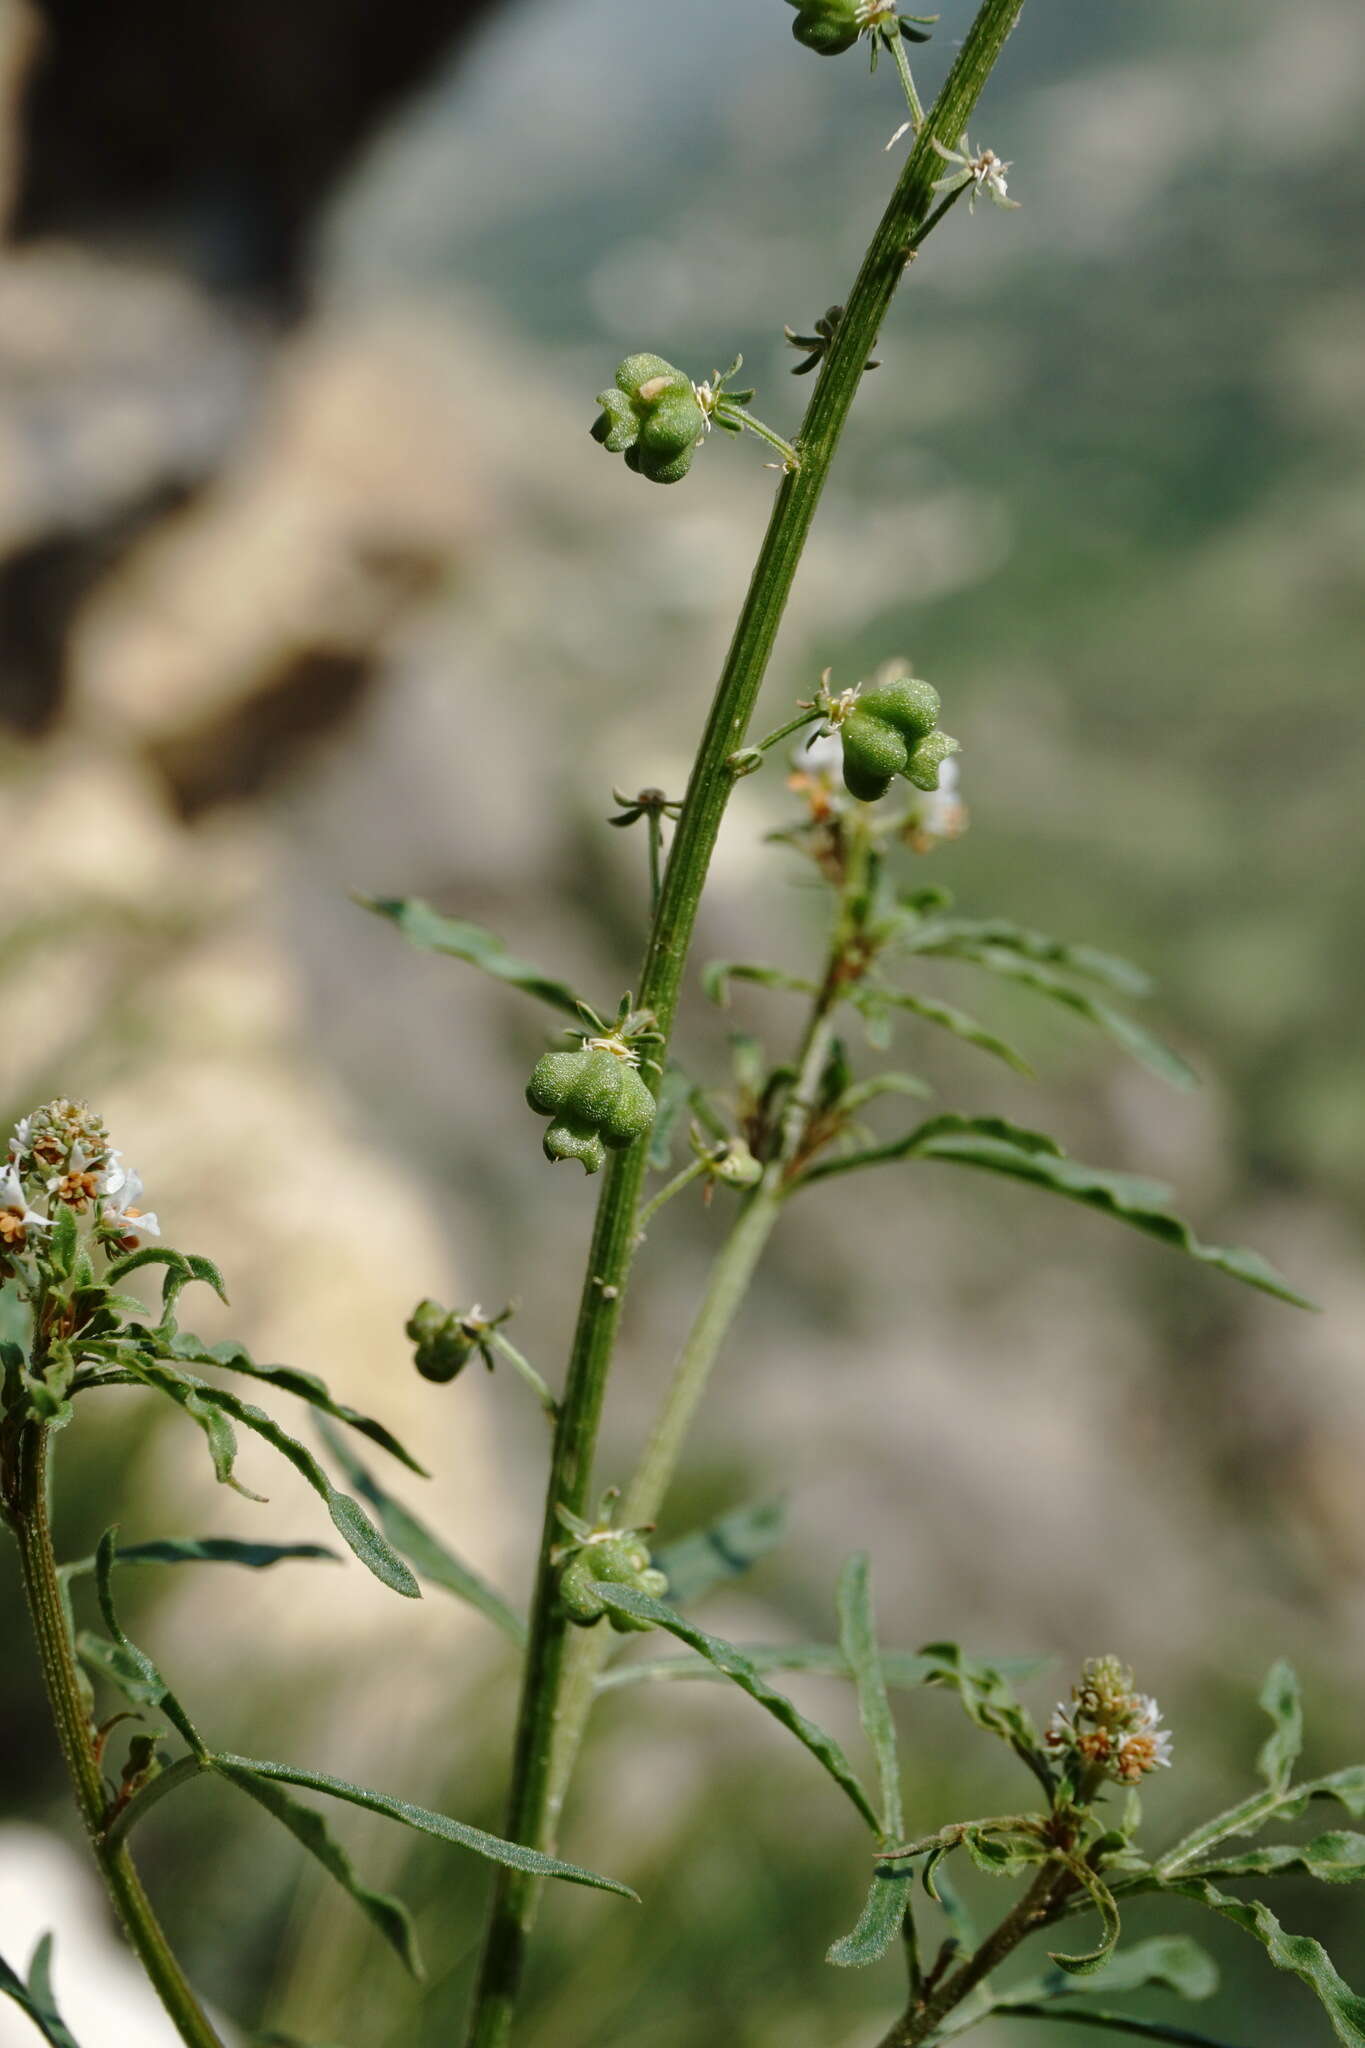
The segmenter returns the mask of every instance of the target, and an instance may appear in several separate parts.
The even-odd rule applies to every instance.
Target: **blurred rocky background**
[[[700,377],[742,348],[766,416],[790,432],[803,395],[780,339],[843,293],[886,188],[895,81],[800,52],[778,0],[651,0],[546,0],[91,8],[9,1],[0,59],[0,807],[8,852],[0,949],[0,1113],[64,1091],[102,1106],[175,1241],[220,1260],[234,1299],[199,1325],[315,1371],[424,1445],[438,1476],[412,1503],[512,1594],[525,1587],[543,1475],[542,1421],[501,1378],[434,1390],[414,1378],[400,1326],[417,1296],[520,1303],[518,1341],[557,1376],[596,1186],[546,1168],[519,1095],[545,1020],[455,963],[409,954],[348,893],[425,894],[612,1004],[636,968],[645,904],[639,839],[603,829],[612,785],[678,790],[773,488],[754,444],[709,446],[682,490],[649,491],[588,441],[593,395],[628,348],[660,348]],[[827,1637],[838,1558],[871,1547],[885,1637],[1058,1657],[1033,1703],[1044,1710],[1078,1656],[1119,1648],[1175,1722],[1179,1768],[1147,1801],[1158,1831],[1238,1790],[1259,1737],[1254,1688],[1281,1650],[1306,1677],[1314,1765],[1357,1759],[1365,1662],[1365,1279],[1360,657],[1365,536],[1365,22],[1353,0],[1150,0],[1142,8],[1031,0],[981,117],[1023,210],[956,217],[919,263],[889,323],[780,644],[764,707],[774,725],[828,663],[845,684],[901,650],[941,686],[963,753],[971,832],[922,864],[961,904],[1130,952],[1159,976],[1158,1019],[1206,1079],[1184,1098],[1022,1001],[971,999],[1030,1048],[1036,1087],[910,1039],[946,1105],[1026,1115],[1087,1158],[1169,1178],[1206,1236],[1257,1244],[1325,1307],[1304,1317],[1078,1211],[923,1168],[833,1184],[791,1218],[733,1343],[668,1526],[782,1493],[788,1540],[711,1610],[727,1633]],[[570,1852],[646,1891],[645,1915],[584,1895],[549,1901],[526,2048],[690,2048],[701,2027],[745,2048],[859,2048],[898,2000],[894,1965],[850,1979],[820,1961],[861,1900],[866,1854],[806,1758],[735,1696],[692,1686],[624,1690],[606,1706],[569,1823]],[[439,1595],[402,1607],[357,1571],[292,1565],[245,1581],[146,1571],[128,1586],[130,1617],[224,1747],[312,1762],[496,1827],[515,1676],[485,1622]],[[143,1859],[197,1980],[232,2019],[362,2048],[451,2041],[478,1941],[484,1868],[345,1816],[337,1830],[417,1904],[433,1977],[413,1990],[280,1836],[203,1789],[158,1814]],[[0,1896],[52,1896],[68,2016],[93,2048],[154,2048],[165,2036],[118,1988],[56,1841],[76,1833],[6,1572]],[[72,1555],[117,1518],[129,1535],[318,1533],[311,1495],[271,1470],[266,1510],[219,1492],[181,1422],[120,1394],[65,1444],[61,1515]],[[819,900],[764,837],[792,807],[775,773],[742,785],[725,831],[699,952],[800,966],[819,936]],[[632,1303],[603,1476],[620,1471],[647,1419],[725,1219],[679,1208],[652,1235]],[[1008,1759],[973,1747],[946,1700],[904,1701],[911,1810],[930,1824],[1010,1798]],[[1230,1974],[1215,2022],[1249,2044],[1327,2041],[1326,2021],[1251,1948],[1217,1943]],[[1282,1908],[1365,1976],[1359,1909],[1315,1892]],[[726,1029],[693,990],[686,1021],[698,1063],[723,1059]],[[761,994],[736,1012],[780,1046],[784,998]],[[811,1681],[801,1696],[847,1729],[842,1689]],[[925,82],[970,12],[947,0]]]

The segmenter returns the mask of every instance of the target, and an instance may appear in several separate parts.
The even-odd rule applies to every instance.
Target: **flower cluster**
[[[59,1098],[34,1110],[15,1126],[0,1173],[0,1267],[36,1245],[52,1227],[60,1205],[88,1224],[107,1249],[135,1250],[144,1237],[160,1235],[157,1217],[141,1210],[142,1182],[110,1145],[105,1124],[87,1105]]]
[[[1111,1655],[1086,1661],[1079,1682],[1073,1687],[1071,1704],[1058,1703],[1043,1740],[1053,1757],[1075,1760],[1083,1770],[1134,1786],[1154,1769],[1171,1765],[1171,1733],[1161,1727],[1161,1716],[1154,1698],[1134,1692],[1132,1672]]]
[[[964,132],[956,150],[947,148],[932,137],[932,146],[937,154],[953,168],[933,185],[933,190],[945,197],[969,186],[968,212],[974,212],[977,198],[984,194],[1000,207],[1016,209],[1020,203],[1008,197],[1007,174],[1012,167],[1010,162],[1001,160],[990,147],[974,152]]]

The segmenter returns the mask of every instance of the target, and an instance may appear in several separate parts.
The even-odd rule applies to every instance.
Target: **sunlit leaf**
[[[704,1632],[667,1605],[631,1588],[597,1581],[593,1589],[604,1604],[668,1631],[700,1654],[798,1738],[847,1795],[875,1832],[879,1829],[877,1814],[838,1743],[799,1712],[792,1701],[766,1684],[755,1665],[737,1647]]]
[[[439,913],[421,899],[386,899],[355,895],[357,904],[394,923],[407,939],[419,949],[455,957],[581,1021],[581,1001],[569,986],[509,952],[500,938],[478,925]]]
[[[281,1783],[220,1757],[214,1760],[216,1771],[284,1825],[354,1900],[416,1979],[424,1975],[414,1929],[407,1907],[396,1897],[373,1890],[363,1883],[344,1848],[333,1837],[321,1815],[286,1791]]]
[[[404,1801],[357,1786],[328,1774],[300,1769],[276,1762],[225,1754],[212,1759],[219,1770],[243,1772],[256,1779],[284,1783],[331,1796],[382,1815],[416,1831],[467,1848],[492,1861],[532,1874],[608,1891],[638,1902],[638,1896],[631,1888],[590,1871]]]
[[[1365,2002],[1339,1975],[1321,1944],[1311,1937],[1287,1934],[1269,1908],[1257,1901],[1243,1901],[1222,1892],[1205,1880],[1189,1878],[1175,1881],[1171,1888],[1205,1905],[1242,1928],[1261,1943],[1275,1968],[1297,1975],[1318,1997],[1339,2040],[1351,2048],[1365,2048]]]
[[[1260,1832],[1270,1821],[1299,1818],[1315,1800],[1328,1800],[1342,1805],[1353,1818],[1365,1817],[1365,1765],[1357,1765],[1288,1787],[1283,1792],[1261,1791],[1197,1827],[1160,1858],[1155,1868],[1156,1877],[1163,1881],[1206,1856],[1222,1841]]]
[[[1218,1861],[1216,1865],[1201,1865],[1194,1874],[1221,1878],[1303,1873],[1326,1883],[1347,1883],[1365,1881],[1365,1835],[1349,1831],[1328,1831],[1306,1844],[1269,1845]]]
[[[653,1551],[652,1563],[667,1576],[670,1601],[676,1605],[687,1605],[698,1600],[718,1584],[746,1572],[781,1541],[786,1523],[786,1503],[779,1498],[732,1510],[704,1528],[689,1533]]]
[[[827,1952],[826,1961],[839,1967],[863,1967],[880,1959],[901,1934],[915,1873],[878,1868],[874,1873],[860,1918],[852,1931],[834,1943]]]
[[[320,1417],[318,1428],[351,1488],[375,1510],[379,1525],[394,1550],[407,1559],[419,1577],[473,1606],[497,1626],[517,1647],[524,1647],[527,1631],[524,1619],[496,1590],[431,1531],[429,1527],[391,1497],[359,1461],[339,1433]]]

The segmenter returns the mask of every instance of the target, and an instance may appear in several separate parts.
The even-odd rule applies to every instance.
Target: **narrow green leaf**
[[[51,1979],[53,1936],[49,1932],[40,1938],[31,1960],[27,1985],[0,1956],[0,1993],[11,1998],[34,2024],[50,2048],[79,2048],[77,2043],[62,2019],[56,2004]]]
[[[702,972],[701,985],[706,998],[719,1007],[728,1007],[731,982],[738,980],[759,985],[767,988],[812,994],[816,992],[815,983],[768,966],[717,960],[707,963]]]
[[[926,1683],[942,1685],[956,1692],[973,1724],[1010,1742],[1036,1747],[1038,1738],[1031,1718],[1016,1697],[1002,1667],[968,1658],[956,1643],[943,1642],[926,1645],[920,1653],[932,1668]]]
[[[1221,1892],[1209,1882],[1195,1878],[1178,1880],[1169,1888],[1203,1904],[1240,1927],[1262,1943],[1273,1966],[1298,1976],[1318,1997],[1339,2040],[1351,2048],[1365,2048],[1365,2000],[1352,1991],[1333,1966],[1322,1945],[1313,1938],[1286,1933],[1271,1910],[1259,1901],[1246,1902]]]
[[[375,1511],[382,1533],[395,1551],[407,1560],[421,1578],[475,1607],[519,1648],[525,1645],[527,1632],[525,1621],[500,1593],[454,1553],[429,1527],[388,1495],[335,1430],[319,1416],[318,1429],[349,1484]]]
[[[442,915],[420,899],[384,899],[355,895],[354,902],[393,923],[416,948],[457,958],[581,1021],[580,999],[570,987],[510,953],[500,938],[485,929],[467,921]]]
[[[852,998],[859,1009],[873,1017],[894,1008],[906,1010],[1006,1064],[1026,1077],[1033,1078],[1033,1069],[1023,1054],[968,1013],[952,1005],[905,991],[867,984]]]
[[[167,1355],[176,1362],[218,1367],[250,1377],[288,1392],[369,1439],[421,1477],[430,1477],[428,1472],[383,1424],[334,1398],[321,1378],[297,1368],[258,1365],[242,1345],[232,1341],[206,1346],[190,1332],[178,1333],[167,1345]]]
[[[217,1480],[259,1505],[266,1497],[251,1491],[234,1475],[238,1447],[236,1433],[221,1404],[207,1399],[205,1383],[141,1352],[123,1346],[119,1354],[121,1362],[132,1377],[175,1402],[204,1433]]]
[[[937,1138],[959,1135],[980,1137],[1055,1157],[1064,1157],[1060,1145],[1046,1134],[1023,1127],[999,1116],[973,1116],[949,1111],[927,1119],[900,1138],[879,1146],[865,1147],[818,1163],[801,1175],[801,1185],[874,1165],[893,1163],[915,1157]]]
[[[871,1596],[869,1559],[864,1551],[851,1556],[841,1571],[837,1596],[841,1647],[854,1676],[861,1722],[876,1760],[880,1779],[882,1828],[885,1839],[893,1843],[903,1838],[904,1826],[896,1732],[880,1662]]]
[[[1045,2020],[1053,2024],[1064,2023],[1171,2044],[1173,2048],[1235,2048],[1235,2044],[1179,2026],[1098,2009],[1022,2003],[991,2007],[991,2017]]]
[[[1303,1743],[1303,1718],[1301,1692],[1296,1673],[1285,1659],[1277,1661],[1268,1674],[1258,1701],[1274,1725],[1257,1758],[1257,1771],[1274,1793],[1283,1793],[1290,1785],[1294,1766],[1301,1754]]]
[[[927,1140],[917,1148],[916,1155],[1020,1179],[1108,1215],[1247,1284],[1298,1307],[1312,1308],[1316,1305],[1293,1289],[1272,1265],[1250,1250],[1207,1245],[1197,1240],[1189,1225],[1164,1206],[1165,1189],[1147,1180],[1092,1168],[1063,1156],[1056,1156],[985,1137],[948,1135]]]
[[[194,1539],[161,1539],[117,1547],[116,1561],[119,1566],[147,1563],[225,1563],[262,1570],[287,1560],[338,1560],[338,1553],[322,1545],[308,1543],[288,1544],[252,1543],[229,1538],[207,1537]],[[62,1566],[63,1573],[73,1577],[95,1571],[96,1559],[92,1555]]]
[[[208,1754],[196,1728],[150,1657],[129,1640],[119,1621],[113,1596],[112,1577],[116,1559],[117,1527],[110,1527],[102,1536],[96,1554],[95,1570],[97,1595],[103,1619],[115,1646],[121,1654],[117,1661],[122,1669],[136,1673],[141,1678],[144,1703],[159,1709],[179,1732],[195,1756],[201,1758]]]
[[[1101,1877],[1080,1856],[1065,1857],[1066,1868],[1084,1889],[1099,1915],[1101,1922],[1101,1940],[1094,1950],[1080,1955],[1049,1951],[1049,1959],[1060,1969],[1074,1976],[1091,1976],[1102,1970],[1112,1957],[1121,1932],[1120,1914],[1112,1893]]]
[[[841,1647],[831,1644],[767,1644],[743,1643],[735,1646],[757,1671],[803,1671],[847,1679],[853,1676]],[[611,1690],[623,1686],[663,1679],[725,1683],[725,1675],[703,1660],[676,1656],[616,1664],[603,1673],[597,1681],[598,1690]],[[896,1689],[913,1689],[933,1682],[941,1675],[941,1663],[937,1659],[903,1651],[883,1650],[879,1659],[885,1684]],[[1021,1681],[1036,1675],[1049,1659],[1001,1659],[993,1669]]]
[[[1261,1791],[1197,1827],[1158,1860],[1154,1873],[1162,1883],[1206,1855],[1222,1841],[1258,1832],[1272,1820],[1290,1820],[1301,1816],[1312,1802],[1320,1799],[1338,1802],[1355,1818],[1365,1817],[1365,1765],[1346,1767],[1334,1773],[1287,1788],[1281,1793]]]
[[[732,1510],[704,1528],[689,1533],[653,1552],[652,1563],[667,1576],[670,1599],[674,1605],[687,1605],[699,1599],[718,1584],[745,1573],[781,1541],[786,1527],[786,1504],[779,1498]]]
[[[1165,1989],[1193,2001],[1213,1996],[1220,1982],[1215,1962],[1199,1944],[1186,1936],[1159,1936],[1135,1943],[1116,1952],[1086,1987],[1090,1995],[1126,1994],[1149,1988]],[[997,1996],[997,2006],[1004,2008],[1020,2003],[1036,2004],[1051,1999],[1074,1996],[1076,1988],[1073,1975],[1053,1968]]]
[[[838,1967],[863,1967],[880,1959],[901,1934],[914,1877],[913,1871],[895,1871],[880,1868],[875,1871],[860,1918],[852,1931],[834,1943],[827,1952],[826,1961]]]
[[[597,1581],[593,1591],[608,1606],[668,1631],[700,1654],[797,1737],[847,1795],[874,1831],[880,1830],[877,1814],[837,1742],[800,1713],[788,1698],[767,1685],[754,1664],[737,1647],[704,1632],[668,1606],[632,1588]]]
[[[493,1861],[521,1871],[615,1893],[638,1902],[638,1896],[630,1887],[520,1844],[506,1841],[472,1826],[393,1797],[362,1788],[328,1774],[297,1769],[284,1764],[223,1753],[213,1758],[215,1767],[226,1772],[242,1771],[257,1779],[272,1780],[335,1797],[384,1816],[414,1830],[469,1849]]]
[[[1050,964],[1104,984],[1117,992],[1137,999],[1150,994],[1153,984],[1148,974],[1123,958],[1082,943],[1070,944],[1004,920],[957,918],[940,918],[911,933],[907,948],[920,955],[971,957],[978,949],[1007,950],[1030,960]]]
[[[1121,1011],[1074,988],[1046,966],[1000,948],[963,949],[958,955],[1071,1010],[1167,1083],[1187,1091],[1199,1085],[1199,1077],[1182,1057]]]
[[[353,1498],[337,1490],[312,1454],[257,1405],[244,1401],[228,1389],[211,1386],[160,1361],[140,1357],[133,1369],[150,1384],[165,1383],[173,1398],[180,1398],[173,1390],[176,1379],[191,1386],[200,1401],[223,1412],[261,1437],[293,1465],[326,1503],[331,1519],[350,1549],[377,1579],[405,1597],[420,1598],[420,1589],[410,1570]]]
[[[221,1759],[215,1759],[215,1770],[285,1826],[351,1897],[395,1952],[412,1976],[420,1980],[424,1975],[414,1927],[407,1909],[398,1898],[374,1890],[364,1885],[345,1850],[331,1834],[322,1816],[286,1791],[280,1783]]]
[[[1202,1878],[1214,1876],[1220,1878],[1292,1874],[1302,1873],[1326,1883],[1350,1883],[1365,1880],[1365,1835],[1349,1831],[1327,1831],[1306,1844],[1273,1844],[1209,1865],[1200,1865],[1193,1874]]]
[[[837,1106],[850,1116],[874,1100],[891,1094],[921,1099],[931,1097],[934,1091],[931,1084],[918,1075],[898,1071],[887,1071],[856,1083],[845,1090]]]

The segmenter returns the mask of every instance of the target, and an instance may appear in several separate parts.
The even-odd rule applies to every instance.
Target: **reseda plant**
[[[1093,1209],[1268,1295],[1308,1305],[1257,1253],[1202,1242],[1155,1183],[1075,1161],[1052,1136],[970,1103],[905,1119],[903,1104],[930,1096],[935,1033],[1027,1074],[1019,1048],[921,983],[922,963],[1000,978],[1083,1021],[1173,1087],[1193,1085],[1188,1065],[1131,1013],[1150,985],[1127,961],[998,915],[963,915],[917,864],[966,823],[936,686],[893,659],[864,684],[822,676],[757,743],[746,738],[787,599],[847,415],[906,269],[964,194],[1010,206],[1006,160],[967,143],[966,128],[1022,0],[983,0],[927,115],[905,54],[932,26],[873,0],[793,0],[795,42],[820,56],[892,54],[914,133],[907,160],[851,290],[804,334],[785,330],[817,381],[792,442],[757,420],[728,372],[699,385],[655,351],[629,354],[600,398],[593,438],[648,482],[683,483],[709,427],[754,432],[778,454],[776,500],[684,795],[617,793],[616,828],[647,827],[648,934],[634,991],[600,1008],[478,926],[411,899],[361,898],[417,946],[472,965],[567,1019],[578,1042],[543,1053],[525,1089],[550,1162],[577,1161],[601,1186],[566,1376],[557,1392],[506,1335],[510,1313],[419,1302],[406,1326],[423,1379],[448,1386],[476,1356],[527,1384],[554,1428],[530,1610],[509,1603],[400,1502],[355,1454],[357,1433],[420,1471],[381,1425],[334,1401],[320,1381],[181,1332],[175,1306],[192,1280],[222,1288],[209,1262],[139,1240],[156,1228],[87,1111],[53,1104],[17,1132],[0,1200],[0,1239],[28,1334],[4,1347],[3,1500],[20,1552],[49,1693],[97,1860],[144,1964],[191,2048],[217,2039],[162,1938],[126,1856],[134,1824],[182,1781],[214,1771],[275,1813],[410,1961],[411,1931],[397,1902],[368,1890],[293,1785],[344,1798],[475,1850],[500,1866],[469,2020],[468,2048],[508,2042],[545,1876],[625,1890],[557,1857],[558,1821],[595,1702],[606,1692],[701,1674],[731,1683],[796,1738],[850,1803],[871,1840],[872,1877],[858,1924],[828,1950],[835,1966],[869,1965],[899,1946],[909,1987],[880,2048],[930,2048],[988,2019],[1039,2018],[1214,2048],[1207,2036],[1074,1995],[1082,1978],[1101,2001],[1153,1987],[1196,1998],[1213,1989],[1213,1965],[1182,1935],[1120,1946],[1122,1902],[1148,1892],[1195,1902],[1244,1928],[1316,1993],[1339,2040],[1365,2048],[1365,2009],[1312,1938],[1285,1934],[1267,1906],[1221,1890],[1222,1882],[1294,1872],[1333,1882],[1365,1876],[1365,1836],[1340,1832],[1229,1856],[1225,1844],[1327,1799],[1365,1815],[1365,1766],[1294,1783],[1302,1717],[1294,1674],[1277,1664],[1261,1696],[1274,1725],[1257,1761],[1263,1787],[1155,1858],[1142,1845],[1139,1788],[1173,1756],[1158,1710],[1115,1657],[1094,1658],[1040,1733],[1004,1670],[939,1642],[913,1654],[879,1647],[866,1556],[851,1557],[837,1583],[837,1641],[738,1647],[698,1626],[692,1611],[712,1587],[768,1550],[781,1532],[773,1510],[738,1505],[717,1524],[654,1549],[651,1541],[698,1406],[757,1266],[788,1205],[827,1178],[878,1167],[953,1165],[1016,1180]],[[377,1577],[411,1595],[418,1576],[476,1607],[519,1652],[523,1670],[505,1840],[322,1775],[209,1749],[148,1656],[128,1641],[113,1605],[114,1566],[145,1561],[269,1564],[295,1550],[200,1540],[119,1547],[111,1531],[95,1557],[57,1568],[46,1507],[48,1446],[86,1390],[131,1384],[165,1395],[205,1432],[219,1479],[234,1481],[237,1422],[263,1437],[319,1490],[343,1539]],[[802,973],[759,961],[713,961],[699,980],[720,1007],[741,982],[798,1011],[776,1051],[752,1032],[733,1033],[728,1074],[698,1073],[673,1038],[698,906],[731,790],[784,762],[793,812],[773,838],[775,861],[799,860],[825,894],[824,947]],[[725,1233],[649,1437],[627,1485],[601,1492],[595,1454],[628,1281],[667,1239],[659,1214],[689,1191],[730,1208]],[[890,1688],[943,1688],[1024,1767],[1030,1802],[1011,1814],[952,1818],[908,1840]],[[837,1741],[769,1680],[788,1668],[850,1677],[877,1771],[874,1794]],[[311,1404],[330,1457],[376,1520],[262,1410],[190,1368],[245,1373]],[[173,1757],[139,1731],[117,1782],[106,1776],[114,1722],[94,1719],[78,1660],[168,1722],[183,1746]],[[951,1883],[957,1855],[1019,1892],[984,1935],[973,1929]],[[1098,1937],[1051,1949],[1042,1975],[1008,1986],[998,1976],[1023,1943],[1088,1914]],[[73,2048],[54,2008],[46,1947],[28,1977],[0,1976],[51,2043]],[[74,1634],[67,1592],[92,1570],[107,1635]],[[119,1286],[143,1264],[166,1267],[160,1319]],[[684,1654],[640,1655],[641,1637],[676,1639]],[[923,1944],[917,1913],[943,1916],[937,1946]]]

